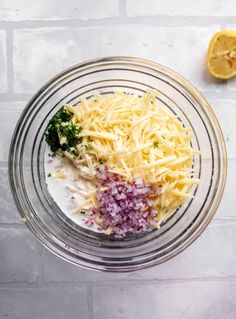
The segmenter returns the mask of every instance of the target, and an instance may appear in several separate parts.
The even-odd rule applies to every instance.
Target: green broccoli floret
[[[75,152],[77,144],[82,143],[82,137],[79,137],[79,133],[81,132],[82,128],[77,126],[78,125],[73,124],[71,120],[73,116],[73,113],[69,112],[63,106],[52,118],[49,122],[45,132],[45,137],[46,141],[50,147],[52,152],[55,154],[58,150],[65,151],[69,151],[73,153]]]

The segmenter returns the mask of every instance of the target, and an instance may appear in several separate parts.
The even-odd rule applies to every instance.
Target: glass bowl
[[[62,258],[77,265],[96,270],[120,272],[136,270],[161,263],[178,254],[192,243],[202,232],[210,222],[221,200],[226,180],[227,160],[224,139],[218,122],[210,106],[201,94],[184,78],[172,71],[156,63],[132,57],[108,57],[82,63],[70,68],[56,76],[39,90],[28,103],[21,116],[14,132],[10,149],[9,162],[9,175],[12,192],[19,211],[26,224],[38,239],[51,251]],[[194,198],[187,200],[161,227],[150,232],[131,235],[121,240],[107,235],[92,232],[77,225],[65,216],[53,200],[48,192],[45,182],[44,163],[44,153],[45,149],[44,132],[49,120],[57,110],[67,102],[74,104],[81,98],[90,96],[92,91],[97,90],[103,94],[107,94],[117,90],[142,94],[148,89],[156,89],[159,102],[177,116],[188,127],[193,129],[192,147],[202,153],[194,155],[194,177],[200,178],[200,184],[193,187]]]

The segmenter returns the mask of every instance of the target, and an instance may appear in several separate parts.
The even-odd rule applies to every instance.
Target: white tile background
[[[236,79],[225,83],[215,80],[208,75],[204,63],[207,46],[213,33],[222,28],[236,28],[236,0],[98,0],[72,0],[68,1],[56,0],[0,0],[0,146],[1,150],[0,157],[0,319],[62,318],[101,319],[153,319],[236,319],[236,199],[235,192],[236,168]],[[7,162],[9,143],[16,122],[24,106],[32,94],[46,81],[65,68],[83,60],[108,55],[131,55],[150,59],[170,67],[179,72],[196,85],[209,101],[221,124],[225,136],[229,160],[229,171],[225,194],[221,204],[212,223],[199,239],[180,255],[162,265],[135,273],[115,274],[99,273],[81,269],[66,263],[45,250],[35,239],[27,229],[22,225],[11,196],[7,180]]]

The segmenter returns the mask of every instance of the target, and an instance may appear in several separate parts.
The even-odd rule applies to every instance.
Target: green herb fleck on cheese
[[[159,144],[158,142],[154,142],[153,144],[154,148],[158,148]]]

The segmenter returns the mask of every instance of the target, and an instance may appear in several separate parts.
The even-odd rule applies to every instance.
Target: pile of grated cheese
[[[84,177],[93,178],[96,168],[101,161],[105,163],[109,171],[120,175],[127,180],[132,180],[140,176],[146,183],[156,187],[162,186],[162,191],[160,195],[153,199],[159,213],[158,220],[162,221],[170,215],[187,197],[191,197],[190,189],[194,183],[199,183],[198,179],[192,179],[193,150],[190,143],[191,137],[191,129],[184,127],[179,119],[160,105],[154,93],[149,92],[141,96],[119,92],[107,95],[95,94],[90,98],[83,99],[75,106],[67,104],[65,106],[68,111],[73,113],[73,122],[83,128],[80,134],[83,139],[83,143],[77,146],[81,158],[74,162]],[[70,154],[65,154],[70,158]]]

